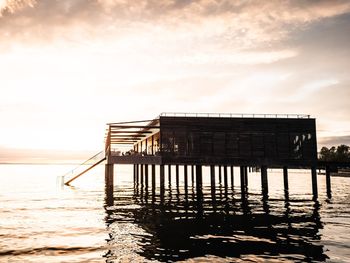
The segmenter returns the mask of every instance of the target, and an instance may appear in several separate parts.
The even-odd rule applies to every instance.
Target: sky
[[[309,114],[316,119],[319,147],[350,143],[350,73],[350,1],[296,0],[291,1],[171,0],[0,0],[0,162],[65,158],[74,155],[84,157],[103,149],[105,124],[110,122],[156,118],[161,112],[293,113]]]

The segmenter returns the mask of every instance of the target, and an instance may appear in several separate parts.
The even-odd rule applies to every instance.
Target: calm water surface
[[[151,186],[151,176],[149,176],[149,190],[133,184],[132,166],[116,166],[114,194],[104,188],[104,167],[101,166],[80,178],[74,183],[74,187],[62,187],[57,180],[57,176],[65,173],[71,167],[63,165],[0,165],[0,262],[163,262],[178,261],[201,262],[259,262],[263,261],[282,262],[326,261],[335,262],[350,262],[350,178],[332,177],[332,199],[327,199],[324,176],[318,175],[319,191],[319,199],[314,201],[311,194],[311,176],[309,171],[290,171],[289,178],[290,191],[287,197],[283,189],[283,176],[279,170],[269,171],[269,195],[266,200],[261,193],[260,173],[249,173],[248,197],[246,201],[241,201],[239,173],[235,169],[234,184],[233,188],[229,176],[227,188],[217,175],[215,192],[210,188],[209,169],[203,168],[203,196],[197,197],[189,170],[188,192],[184,188],[183,173],[180,173],[180,182],[177,188],[174,169],[170,183],[166,172],[166,186],[164,198],[159,195],[159,187],[152,193]]]

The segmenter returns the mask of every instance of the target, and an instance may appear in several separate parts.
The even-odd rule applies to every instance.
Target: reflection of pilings
[[[234,186],[234,167],[232,166],[230,166],[230,170],[231,180],[231,187],[233,190]]]
[[[203,194],[202,193],[202,166],[200,165],[196,165],[196,184],[197,198],[200,199],[201,199]]]
[[[160,194],[162,200],[164,197],[164,166],[162,163],[160,166]]]
[[[155,164],[152,164],[151,167],[152,184],[152,193],[153,197],[155,195],[156,183],[156,173]]]
[[[317,199],[318,195],[317,182],[317,174],[316,167],[312,167],[311,169],[312,181],[312,187],[313,195],[314,199]]]
[[[105,167],[105,194],[106,194],[105,198],[105,202],[107,206],[112,206],[113,204],[113,197],[114,173],[114,165],[112,164],[106,164]]]
[[[175,167],[176,167],[176,187],[178,190],[179,186],[179,166],[177,163]]]
[[[264,197],[267,197],[268,193],[268,181],[267,166],[261,166],[261,182],[262,192]]]
[[[326,166],[326,183],[327,193],[327,197],[330,198],[332,197],[331,190],[331,182],[330,167],[328,166]]]

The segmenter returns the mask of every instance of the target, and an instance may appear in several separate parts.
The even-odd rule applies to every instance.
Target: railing
[[[68,181],[75,176],[85,171],[87,167],[85,166],[88,165],[93,165],[97,163],[98,161],[102,160],[105,156],[105,151],[101,151],[77,166],[75,168],[63,175],[63,181]]]
[[[226,113],[193,113],[173,112],[164,112],[160,114],[160,117],[164,116],[165,117],[209,117],[230,118],[281,118],[300,119],[309,119],[311,115],[301,114],[254,114]]]

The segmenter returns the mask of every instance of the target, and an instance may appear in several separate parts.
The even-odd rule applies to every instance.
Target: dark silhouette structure
[[[289,188],[288,179],[288,168],[295,168],[311,169],[312,187],[314,198],[318,198],[317,177],[316,168],[326,169],[327,195],[331,198],[331,187],[330,172],[340,167],[349,168],[349,163],[331,163],[317,160],[317,147],[315,119],[308,115],[234,114],[164,113],[155,119],[148,120],[113,123],[108,123],[105,140],[105,151],[99,153],[89,160],[95,159],[93,166],[81,172],[74,172],[72,178],[65,183],[68,184],[96,165],[106,160],[106,182],[113,185],[114,164],[134,164],[134,179],[136,183],[140,181],[148,186],[148,180],[151,176],[151,185],[155,190],[156,166],[159,166],[159,176],[160,192],[164,194],[165,170],[165,165],[168,165],[168,176],[171,177],[171,165],[176,167],[175,173],[176,181],[179,181],[180,166],[183,166],[185,185],[188,185],[188,169],[191,168],[191,177],[195,179],[198,196],[200,196],[202,183],[202,166],[210,166],[210,174],[212,185],[216,185],[215,172],[218,167],[219,183],[228,184],[228,174],[233,179],[234,167],[240,167],[240,175],[242,198],[244,198],[248,185],[248,170],[261,170],[261,186],[266,196],[268,192],[268,168],[283,168],[284,187],[287,192]]]
[[[288,167],[297,168],[310,168],[313,182],[313,194],[317,199],[317,178],[316,174],[317,158],[317,150],[315,120],[308,115],[278,115],[254,114],[250,115],[238,114],[206,114],[184,113],[163,113],[158,118],[150,120],[108,124],[105,149],[107,162],[106,171],[106,181],[110,177],[109,173],[113,173],[113,164],[134,164],[134,181],[148,181],[148,172],[145,175],[144,170],[148,171],[148,165],[152,165],[152,180],[155,176],[155,165],[159,165],[159,172],[160,192],[164,194],[165,165],[175,165],[177,182],[179,175],[179,165],[184,166],[185,176],[187,182],[187,167],[191,165],[192,177],[195,173],[197,194],[200,198],[202,182],[202,166],[211,166],[211,181],[215,186],[215,167],[219,166],[219,183],[222,177],[221,171],[223,170],[224,183],[227,184],[228,168],[233,178],[234,166],[240,166],[242,198],[244,198],[248,183],[248,169],[261,169],[261,176],[262,188],[267,196],[268,190],[268,177],[267,168],[283,168],[286,189],[288,189]],[[129,146],[130,150],[123,152],[117,149],[123,146]]]

